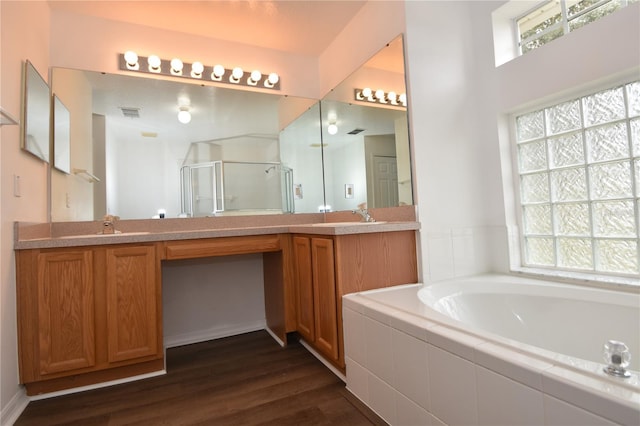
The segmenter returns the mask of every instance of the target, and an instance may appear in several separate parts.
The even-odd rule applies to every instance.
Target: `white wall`
[[[406,2],[409,111],[416,187],[415,194],[421,224],[422,280],[431,281],[490,271],[507,271],[509,267],[507,228],[516,237],[510,164],[510,144],[506,113],[546,99],[559,91],[563,97],[608,79],[618,79],[632,68],[637,76],[640,62],[639,4],[634,4],[551,43],[538,50],[496,67],[494,59],[491,13],[505,3],[501,1],[435,2]]]
[[[172,261],[163,263],[163,308],[164,338],[165,346],[170,347],[232,335],[264,328],[266,323],[264,302],[262,256],[263,255],[230,256],[182,261]]]
[[[0,134],[0,227],[0,424],[10,424],[21,411],[27,401],[18,384],[15,260],[13,248],[13,222],[17,220],[23,221],[46,222],[48,206],[47,191],[47,165],[20,150],[20,136],[19,126],[1,126]],[[43,2],[1,1],[0,6],[0,37],[2,73],[0,84],[0,106],[14,117],[20,117],[22,68],[24,60],[29,59],[44,78],[48,81],[49,53],[49,7]],[[14,176],[20,176],[20,197],[14,197],[13,186]]]

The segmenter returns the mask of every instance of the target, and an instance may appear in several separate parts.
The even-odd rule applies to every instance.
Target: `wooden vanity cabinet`
[[[294,235],[292,239],[297,308],[297,330],[300,336],[329,361],[341,370],[345,369],[342,321],[342,296],[350,293],[417,282],[417,260],[415,231],[397,231],[329,236],[307,235]]]
[[[100,382],[160,370],[164,368],[162,344],[160,263],[155,244],[141,244],[48,249],[16,250],[17,268],[18,331],[20,359],[20,378],[30,395]]]
[[[297,290],[297,324],[300,335],[333,363],[339,363],[339,355],[337,318],[337,309],[333,238],[293,236],[293,254],[295,265],[295,279],[298,285]]]

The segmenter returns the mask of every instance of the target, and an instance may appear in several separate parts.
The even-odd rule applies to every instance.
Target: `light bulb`
[[[366,98],[370,98],[372,94],[372,89],[367,87],[362,90],[362,95]]]
[[[399,95],[398,100],[403,106],[406,106],[407,104],[407,98],[406,93],[403,93]]]
[[[271,88],[275,86],[278,82],[279,81],[279,77],[277,73],[270,73],[268,77],[265,81],[264,83],[265,87]]]
[[[182,75],[183,63],[179,58],[175,58],[171,60],[171,74],[178,75]]]
[[[337,134],[338,130],[338,128],[336,124],[334,123],[330,124],[329,124],[327,128],[327,133],[328,131],[329,135],[333,135]]]
[[[396,105],[397,105],[397,94],[394,92],[392,91],[387,94],[387,98],[391,104]]]
[[[129,51],[125,52],[124,57],[126,64],[127,68],[135,70],[139,69],[138,56],[134,51]]]
[[[232,71],[230,82],[237,83],[239,82],[242,77],[244,73],[241,67],[235,67]]]
[[[191,77],[196,78],[201,78],[202,74],[204,70],[204,65],[200,62],[197,61],[192,64],[191,69]]]
[[[225,73],[225,68],[221,65],[218,64],[213,67],[213,71],[211,75],[211,79],[213,80],[220,81],[220,80]]]
[[[147,58],[149,70],[151,72],[160,72],[161,60],[157,55],[152,55]]]
[[[385,94],[383,90],[382,89],[378,89],[375,93],[375,97],[377,98],[379,102],[386,103],[385,98]]]
[[[250,79],[248,80],[248,84],[255,86],[261,79],[262,77],[262,73],[258,70],[253,70],[250,75]]]
[[[190,122],[191,120],[191,115],[187,107],[180,107],[180,110],[178,114],[178,121],[181,123],[186,124]]]

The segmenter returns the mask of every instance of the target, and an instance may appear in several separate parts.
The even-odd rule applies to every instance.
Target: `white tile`
[[[453,258],[453,251],[450,233],[430,233],[426,235],[427,241],[427,246],[428,252],[425,257],[426,261],[429,265],[429,281],[438,281],[455,277],[455,272]]]
[[[389,322],[390,326],[423,341],[427,341],[427,334],[426,330],[429,328],[435,327],[437,324],[422,317],[405,312],[396,310],[391,317]]]
[[[393,375],[392,340],[392,329],[388,326],[379,322],[365,317],[366,361],[365,365],[368,370],[388,383],[392,383]]]
[[[427,330],[427,339],[428,343],[455,354],[470,361],[475,361],[475,347],[485,342],[484,340],[463,332],[454,329],[447,326],[436,326]]]
[[[498,425],[543,425],[544,419],[543,396],[541,392],[523,385],[482,367],[476,367],[478,399],[478,415],[479,425],[493,426]]]
[[[477,273],[477,269],[476,248],[473,230],[470,228],[465,228],[461,229],[456,229],[452,231],[452,247],[454,267],[454,273],[456,277],[467,276],[473,275]]]
[[[343,320],[344,340],[345,356],[349,357],[365,366],[366,358],[365,331],[364,318],[361,314],[350,309],[345,308],[343,311]]]
[[[347,389],[364,403],[368,404],[369,399],[368,386],[368,371],[356,362],[347,357],[345,360],[346,364]]]
[[[396,391],[384,381],[374,375],[369,375],[369,401],[368,406],[388,423],[392,425],[396,424],[396,410],[395,405],[396,395],[395,397]]]
[[[633,390],[623,385],[615,378],[609,377],[602,373],[600,378],[559,367],[554,367],[543,372],[543,387],[544,393],[555,397],[617,423],[635,425],[640,423],[640,392]]]
[[[431,408],[430,412],[447,425],[478,424],[477,408],[475,366],[470,362],[434,346],[428,344],[429,386],[429,391]]]
[[[504,347],[491,343],[484,343],[475,347],[475,363],[532,388],[542,390],[542,372],[552,367],[553,365],[538,359]]]
[[[616,424],[580,408],[574,406],[558,399],[545,395],[544,397],[545,425],[581,426],[611,426]],[[637,423],[640,424],[640,417]]]
[[[421,407],[427,410],[430,409],[428,388],[429,386],[427,344],[422,341],[397,330],[393,330],[393,358],[394,372],[392,385],[397,390],[409,398]]]
[[[402,426],[432,426],[432,417],[428,412],[428,411],[417,405],[412,401],[400,393],[396,391],[396,423],[393,425]]]

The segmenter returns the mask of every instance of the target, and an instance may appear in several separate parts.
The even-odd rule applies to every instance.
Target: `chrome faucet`
[[[103,234],[113,234],[118,233],[115,228],[115,221],[117,220],[117,216],[109,215],[105,215],[103,219],[103,225],[102,229],[100,233]]]
[[[375,222],[375,220],[369,213],[366,207],[366,203],[362,203],[358,205],[358,209],[351,210],[353,214],[358,214],[362,217],[362,221],[365,222]]]

